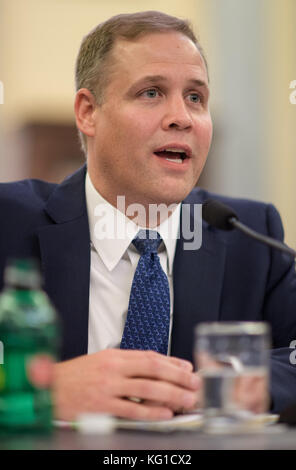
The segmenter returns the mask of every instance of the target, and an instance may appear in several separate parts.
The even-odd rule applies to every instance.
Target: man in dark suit
[[[0,268],[2,272],[7,258],[11,256],[35,256],[41,259],[46,290],[60,313],[63,323],[62,361],[55,366],[55,399],[58,418],[71,419],[80,411],[105,411],[124,417],[143,419],[170,418],[175,410],[192,408],[199,401],[200,377],[192,372],[193,329],[201,321],[228,320],[263,320],[271,323],[273,340],[271,393],[272,409],[278,411],[292,401],[296,384],[296,374],[289,360],[289,344],[296,336],[294,309],[296,297],[296,282],[293,263],[290,259],[236,233],[223,233],[204,223],[201,249],[184,250],[184,238],[177,236],[180,220],[186,204],[199,205],[210,195],[200,190],[192,191],[204,166],[211,141],[212,125],[208,104],[209,96],[207,68],[203,53],[187,23],[156,11],[130,15],[120,15],[95,28],[82,42],[76,66],[77,93],[75,103],[76,120],[87,156],[87,165],[60,185],[31,181],[0,185],[0,208],[4,223],[0,235]],[[153,228],[161,234],[170,220],[173,236],[164,239],[159,254],[160,263],[168,279],[171,300],[168,356],[155,352],[118,349],[127,314],[129,292],[139,257],[133,248],[130,232],[121,240],[99,241],[96,207],[105,206],[108,216],[127,224],[133,218],[129,210],[136,203],[145,210],[137,220],[139,226]],[[242,220],[260,232],[279,238],[283,237],[281,221],[273,206],[248,201],[222,198],[234,208]],[[149,219],[149,207],[161,204],[156,220]],[[118,196],[124,196],[124,210],[118,208]],[[263,398],[253,393],[252,401],[260,403]],[[136,236],[137,226],[133,223],[131,230]]]

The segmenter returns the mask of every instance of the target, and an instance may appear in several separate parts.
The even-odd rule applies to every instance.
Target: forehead
[[[138,75],[153,71],[157,72],[161,69],[168,70],[171,68],[181,67],[190,70],[201,79],[207,81],[207,74],[205,64],[203,59],[195,44],[186,36],[178,32],[166,32],[164,33],[152,33],[141,36],[133,40],[117,39],[110,55],[112,72],[132,76],[136,79]]]

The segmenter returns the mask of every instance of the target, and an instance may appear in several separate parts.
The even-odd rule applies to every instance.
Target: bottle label
[[[0,365],[0,393],[3,389],[4,391],[5,385],[5,373],[3,365]]]
[[[50,387],[52,383],[53,379],[53,363],[54,365],[53,359],[50,355],[44,354],[39,354],[30,358],[26,365],[27,372],[27,376],[28,380],[34,387],[42,389],[46,389]]]

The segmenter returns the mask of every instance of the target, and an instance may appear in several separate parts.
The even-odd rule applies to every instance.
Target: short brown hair
[[[107,81],[106,62],[117,38],[132,40],[141,35],[152,33],[175,31],[183,34],[193,41],[202,56],[207,69],[207,63],[202,49],[193,31],[189,21],[177,18],[158,11],[147,11],[134,13],[117,15],[98,25],[83,38],[77,58],[75,72],[75,78],[76,90],[83,88],[87,88],[95,97],[99,105],[103,102],[103,92]],[[86,153],[86,138],[80,131],[79,133],[83,151]]]

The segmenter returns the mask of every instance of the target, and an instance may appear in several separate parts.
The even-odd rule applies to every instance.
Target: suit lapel
[[[219,318],[220,302],[223,280],[226,246],[222,238],[220,238],[216,231],[203,222],[202,235],[202,243],[201,248],[197,250],[187,251],[183,249],[184,240],[181,236],[177,243],[174,265],[174,304],[172,338],[171,353],[174,356],[181,357],[192,361],[193,348],[194,344],[194,328],[199,322],[217,321]]]
[[[87,353],[88,333],[89,283],[90,273],[90,240],[84,188],[85,176],[85,167],[56,188],[44,209],[55,223],[39,228],[38,233],[40,245],[42,269],[47,292],[58,310],[62,315],[62,325],[64,342],[64,347],[61,353],[61,360]]]

